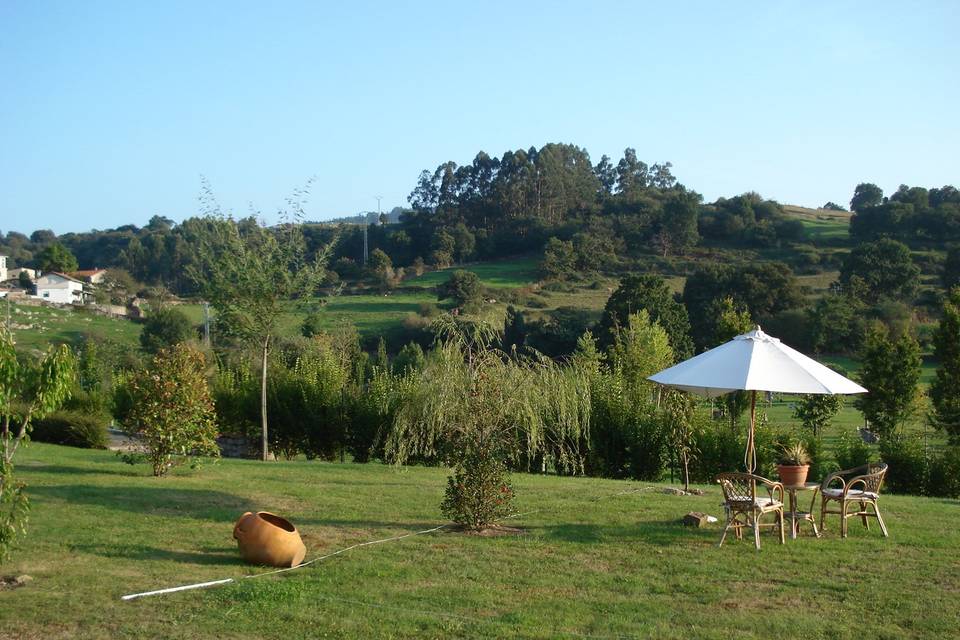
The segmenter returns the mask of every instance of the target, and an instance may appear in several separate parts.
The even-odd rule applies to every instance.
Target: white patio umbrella
[[[851,394],[866,393],[867,389],[784,344],[779,339],[764,334],[758,325],[753,331],[737,336],[728,342],[655,374],[647,379],[660,384],[711,398],[740,390],[751,391],[750,423],[745,461],[746,470],[752,473],[756,467],[754,444],[756,391],[807,394]]]

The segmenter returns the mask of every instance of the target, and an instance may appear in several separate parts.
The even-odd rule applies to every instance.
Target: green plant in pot
[[[783,447],[778,462],[778,472],[781,482],[785,485],[803,485],[806,481],[810,464],[810,457],[802,442],[798,441]]]

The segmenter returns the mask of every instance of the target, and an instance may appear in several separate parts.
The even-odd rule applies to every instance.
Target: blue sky
[[[902,183],[936,186],[959,183],[960,38],[955,37],[960,10],[958,2],[746,2],[742,3],[542,2],[425,3],[63,2],[3,0],[0,14],[0,231],[51,228],[59,233],[145,222],[156,213],[180,220],[196,213],[201,174],[209,179],[222,206],[243,215],[253,207],[269,220],[291,192],[316,175],[307,215],[316,220],[375,208],[380,194],[385,208],[404,204],[420,171],[447,160],[468,163],[479,149],[492,155],[553,141],[579,144],[597,161],[605,153],[617,159],[629,145],[647,162],[672,161],[676,176],[710,200],[752,190],[782,202],[816,206],[830,200],[846,204],[857,182],[875,181],[889,193]]]

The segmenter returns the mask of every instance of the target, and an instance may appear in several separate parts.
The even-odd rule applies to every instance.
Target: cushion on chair
[[[866,499],[876,500],[879,497],[877,493],[865,491],[858,489],[847,491],[847,499],[853,500]],[[830,488],[822,490],[822,493],[828,497],[840,499],[843,494],[843,490],[839,488]]]
[[[781,502],[768,497],[757,497],[754,503],[760,509],[775,506],[781,506]],[[740,505],[742,504],[749,505],[751,501],[749,496],[732,496],[730,502],[732,504]]]

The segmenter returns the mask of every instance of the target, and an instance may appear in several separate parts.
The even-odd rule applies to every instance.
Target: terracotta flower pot
[[[785,465],[781,464],[777,466],[779,475],[782,483],[787,486],[796,486],[803,485],[806,481],[809,469],[809,465]]]
[[[301,563],[306,553],[306,549],[295,526],[286,519],[268,512],[245,512],[235,524],[233,536],[237,541],[241,555],[248,563],[281,567],[292,567]]]

